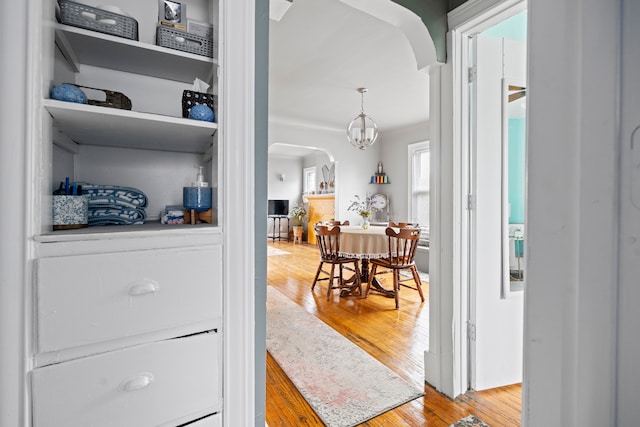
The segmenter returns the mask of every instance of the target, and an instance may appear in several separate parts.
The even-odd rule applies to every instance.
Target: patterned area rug
[[[406,382],[392,371],[316,317],[310,314],[274,288],[268,286],[267,309],[267,349],[325,424],[330,427],[341,427],[354,426],[396,407],[423,395],[423,390]]]
[[[425,284],[429,283],[429,274],[424,272],[418,271],[418,273],[423,284]],[[411,273],[407,270],[401,270],[400,273],[403,277],[409,278],[412,277]]]
[[[450,427],[491,427],[473,415],[470,415],[466,417],[449,426]]]
[[[267,256],[286,255],[291,253],[287,251],[271,246],[267,246]]]

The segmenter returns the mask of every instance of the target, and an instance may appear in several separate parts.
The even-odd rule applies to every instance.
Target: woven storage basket
[[[217,97],[216,95],[192,91],[190,90],[184,90],[182,98],[182,117],[187,118],[189,115],[189,111],[192,106],[199,104],[204,104],[211,108],[214,113],[214,118],[216,113],[217,107]]]
[[[209,57],[213,57],[214,51],[214,44],[212,39],[208,38],[202,37],[169,27],[157,26],[156,37],[156,45],[195,54]]]
[[[127,110],[131,110],[132,106],[131,100],[126,96],[123,93],[119,92],[102,89],[78,85],[75,86],[86,89],[90,89],[98,91],[105,93],[106,97],[105,101],[101,101],[90,99],[88,99],[88,104],[93,105]]]
[[[60,8],[58,19],[61,23],[133,40],[138,40],[138,22],[133,18],[82,4],[66,0],[58,0]]]

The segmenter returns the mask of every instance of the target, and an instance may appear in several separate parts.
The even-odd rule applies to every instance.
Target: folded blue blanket
[[[92,208],[90,207],[88,211],[88,226],[113,225],[120,225],[143,224],[147,216],[145,209],[141,208],[137,209],[119,208],[100,207]]]
[[[136,209],[146,207],[148,202],[146,195],[140,190],[135,188],[111,185],[98,185],[86,183],[82,183],[82,187],[83,195],[89,195],[89,208],[94,207],[119,207]]]

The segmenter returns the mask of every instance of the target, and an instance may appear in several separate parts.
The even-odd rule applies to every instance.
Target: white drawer
[[[221,392],[220,335],[216,333],[205,333],[188,337],[157,342],[97,355],[36,369],[32,373],[33,413],[34,427],[71,427],[75,426],[114,427],[175,426],[221,410]]]
[[[37,348],[40,353],[49,352],[168,329],[219,318],[222,314],[221,246],[168,250],[158,250],[43,258],[39,260],[37,274]]]
[[[186,424],[185,427],[222,427],[222,414],[218,413],[199,420],[192,423]]]

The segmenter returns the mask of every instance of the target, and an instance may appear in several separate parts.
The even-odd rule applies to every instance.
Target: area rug
[[[330,427],[341,427],[354,426],[423,395],[423,390],[408,383],[388,368],[316,317],[306,311],[274,288],[268,286],[267,299],[267,349],[323,422]]]
[[[419,276],[423,284],[428,283],[429,283],[429,274],[424,272],[418,271]],[[411,271],[407,270],[401,270],[400,273],[403,277],[410,278],[412,277]]]
[[[291,253],[281,249],[271,246],[267,246],[267,256],[271,256],[284,255],[291,254]]]
[[[470,415],[466,417],[449,426],[450,427],[490,427],[489,425],[485,423],[481,420],[473,415]]]

